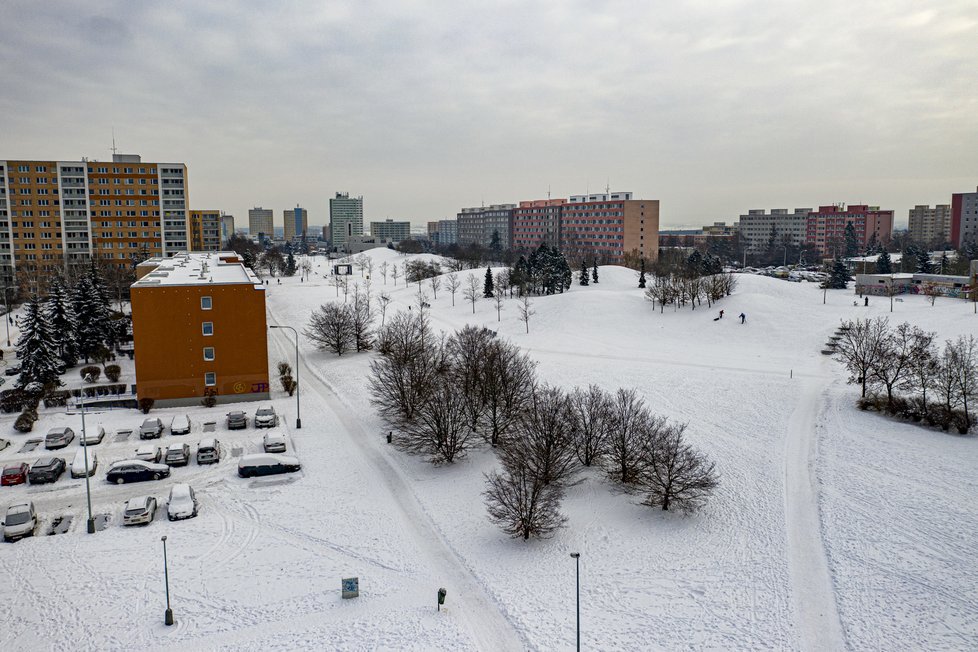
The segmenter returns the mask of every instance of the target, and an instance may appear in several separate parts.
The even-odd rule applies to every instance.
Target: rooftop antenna
[[[114,134],[114,127],[112,127],[112,146],[111,150],[113,153],[114,158],[117,153],[117,151]]]
[[[606,194],[610,195],[610,176],[607,181],[606,190]]]
[[[551,188],[549,184],[548,185],[548,200],[552,199],[551,198]]]

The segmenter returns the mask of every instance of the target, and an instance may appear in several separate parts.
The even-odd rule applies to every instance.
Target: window
[[[203,356],[205,361],[215,361],[215,351],[214,347],[204,347],[203,352]]]
[[[201,300],[201,310],[212,310],[212,298],[209,296],[202,296],[200,302]]]
[[[204,336],[209,336],[213,335],[213,322],[203,322],[202,327],[202,331]]]
[[[205,375],[205,386],[216,386],[216,372],[206,372]]]

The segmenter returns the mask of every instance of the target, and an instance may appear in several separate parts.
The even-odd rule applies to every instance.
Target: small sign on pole
[[[345,599],[359,597],[358,582],[358,577],[352,578],[344,578],[341,580],[342,586],[342,598]]]

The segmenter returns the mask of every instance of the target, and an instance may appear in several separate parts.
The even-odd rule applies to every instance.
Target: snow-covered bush
[[[121,367],[118,365],[108,365],[105,369],[105,374],[106,378],[109,382],[116,383],[119,379],[121,375]]]

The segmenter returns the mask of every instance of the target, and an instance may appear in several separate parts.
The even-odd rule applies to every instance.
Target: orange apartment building
[[[134,257],[169,256],[188,249],[187,166],[181,163],[144,163],[140,156],[115,154],[112,161],[0,160],[0,274],[10,283],[18,272],[63,269],[74,263],[87,263],[90,257],[97,256],[117,266],[129,266]]]
[[[612,193],[572,196],[560,207],[561,247],[566,254],[573,256],[596,257],[601,264],[622,264],[626,254],[636,254],[649,262],[658,258],[659,200],[632,199],[631,192]]]
[[[190,251],[220,251],[222,243],[222,213],[218,210],[190,210]]]
[[[199,405],[206,392],[214,392],[219,403],[260,400],[269,398],[267,335],[264,285],[232,252],[180,253],[170,258],[154,258],[137,265],[137,280],[131,288],[137,398],[152,398],[157,406]]]

